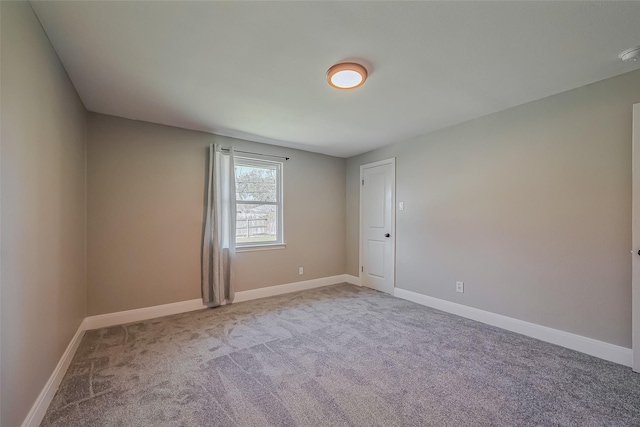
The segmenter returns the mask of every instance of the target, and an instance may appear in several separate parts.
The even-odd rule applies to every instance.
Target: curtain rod
[[[273,155],[264,154],[252,152],[237,150],[233,149],[235,153],[240,153],[257,155],[266,157],[279,158],[283,159],[286,161],[290,159],[289,157]],[[227,148],[223,148],[220,150],[225,151],[227,151],[228,153],[229,149]]]

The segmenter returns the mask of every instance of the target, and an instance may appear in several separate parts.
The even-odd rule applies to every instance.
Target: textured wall
[[[412,139],[347,160],[347,273],[358,275],[358,181],[360,165],[390,157],[397,157],[397,201],[404,201],[406,210],[396,215],[397,287],[627,347],[631,346],[631,153],[632,105],[640,101],[640,71],[635,71]],[[455,293],[455,281],[465,281],[465,294]]]
[[[1,316],[2,334],[1,364],[2,426],[20,426],[86,314],[85,268],[85,110],[28,2],[2,2],[1,6],[1,62],[2,158],[1,170],[2,216],[2,287]]]
[[[90,113],[88,124],[88,314],[93,315],[200,298],[200,259],[207,149],[209,143],[216,142],[242,150],[290,156],[291,160],[284,163],[284,223],[285,249],[238,253],[236,257],[237,291],[246,290],[345,273],[345,159],[260,144],[188,130]],[[298,266],[304,266],[304,275],[298,275]]]

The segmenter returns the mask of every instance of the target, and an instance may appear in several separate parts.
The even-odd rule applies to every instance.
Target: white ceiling
[[[268,2],[96,2],[90,1],[68,2],[48,1],[31,3],[88,110],[123,117],[175,126],[346,157],[639,68],[640,63],[624,63],[616,57],[621,51],[640,44],[640,2]],[[358,60],[370,70],[366,85],[354,91],[337,91],[326,84],[325,73],[330,66],[344,60]]]

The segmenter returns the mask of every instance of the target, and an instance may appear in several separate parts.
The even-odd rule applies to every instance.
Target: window
[[[277,244],[283,244],[282,220],[283,216],[282,199],[282,162],[236,157],[235,162],[236,196],[237,211],[236,216],[236,242],[238,247]]]

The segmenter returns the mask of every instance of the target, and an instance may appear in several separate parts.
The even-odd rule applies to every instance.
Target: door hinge
[[[365,182],[363,178],[362,183],[363,186]]]
[[[362,265],[361,270],[362,273],[364,271],[364,267]]]

